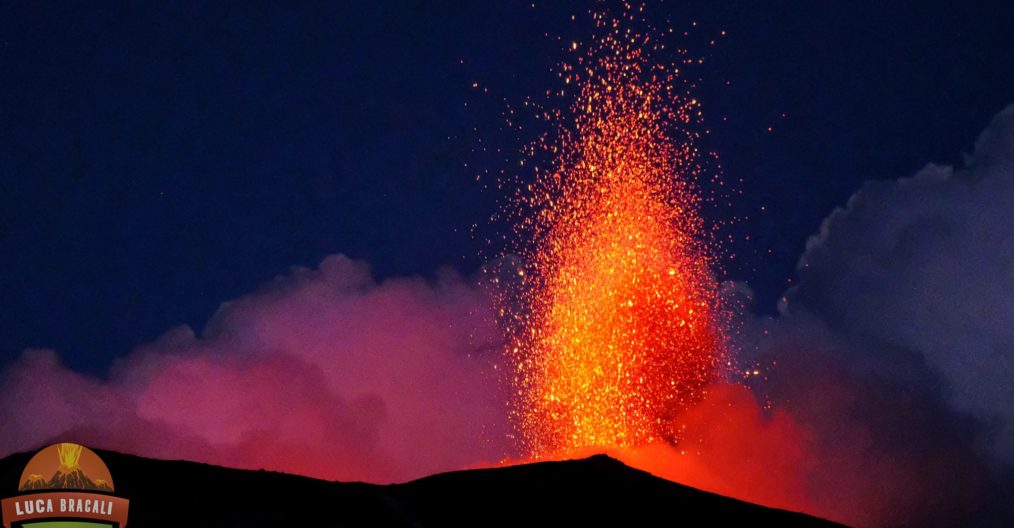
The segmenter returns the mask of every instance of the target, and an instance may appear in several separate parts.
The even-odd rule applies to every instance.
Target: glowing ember
[[[518,204],[525,212],[516,228],[525,264],[519,271],[521,309],[509,311],[516,400],[512,411],[527,449],[533,457],[550,457],[590,446],[629,447],[661,440],[674,443],[680,438],[679,414],[701,400],[721,360],[725,344],[718,320],[718,296],[699,208],[701,201],[695,184],[701,172],[694,128],[700,117],[697,101],[688,96],[676,65],[651,63],[647,54],[665,47],[623,26],[631,17],[619,19],[595,16],[601,34],[588,46],[568,45],[576,56],[574,63],[561,65],[563,84],[579,90],[569,112],[545,114],[557,122],[556,136],[537,145],[554,160],[525,191]]]

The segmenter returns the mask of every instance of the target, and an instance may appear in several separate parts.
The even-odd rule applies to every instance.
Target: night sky
[[[496,172],[506,164],[500,157],[474,152],[479,139],[513,153],[527,139],[501,126],[505,102],[540,93],[553,83],[549,70],[562,56],[559,42],[545,35],[582,38],[570,16],[587,10],[574,2],[424,2],[333,2],[286,5],[185,2],[162,7],[145,4],[4,2],[0,14],[0,365],[30,347],[54,348],[75,369],[100,374],[118,357],[181,322],[200,329],[221,302],[238,297],[296,265],[315,266],[327,254],[342,253],[370,263],[377,277],[434,273],[444,265],[469,275],[482,264],[486,220],[502,197],[473,180],[477,171]],[[727,181],[744,180],[733,207],[724,213],[743,218],[728,249],[737,259],[725,262],[730,278],[749,282],[758,294],[757,310],[770,313],[787,285],[806,241],[833,207],[842,205],[864,180],[909,176],[929,161],[954,164],[992,117],[1014,98],[1014,4],[1007,2],[879,2],[870,10],[849,2],[707,2],[668,2],[651,8],[677,30],[692,29],[690,51],[707,59],[693,74],[703,79],[697,92],[713,133],[706,147],[719,153]],[[723,29],[729,34],[714,46],[705,44]]]
[[[426,2],[236,3],[0,3],[0,439],[0,457],[65,441],[145,456],[292,473],[326,479],[385,483],[534,457],[516,410],[534,388],[518,381],[532,347],[509,348],[496,303],[510,297],[483,280],[482,268],[521,247],[501,214],[515,184],[528,184],[540,159],[521,167],[519,151],[546,130],[529,109],[505,121],[505,113],[563,83],[552,70],[597,35],[588,10],[625,13],[615,2]],[[701,215],[720,240],[718,345],[705,350],[717,365],[685,408],[654,421],[666,441],[585,445],[664,478],[760,504],[808,512],[856,526],[1011,526],[1014,521],[1014,236],[1014,2],[998,2],[838,2],[708,2],[649,1],[644,15],[689,54],[651,58],[661,63],[699,57],[680,69],[704,111],[698,148],[718,154],[724,186],[718,194],[705,174]],[[626,403],[648,394],[674,395],[676,380],[641,375],[633,388],[610,392],[600,417],[630,416]],[[681,357],[687,347],[632,339],[606,357]],[[608,324],[618,312],[608,303],[590,315]],[[603,394],[585,392],[569,404],[571,412]],[[658,335],[689,331],[670,323]]]

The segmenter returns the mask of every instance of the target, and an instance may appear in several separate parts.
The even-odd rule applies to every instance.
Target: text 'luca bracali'
[[[97,528],[126,528],[129,500],[113,495],[114,490],[113,481],[106,465],[93,451],[80,445],[71,443],[59,443],[40,450],[29,462],[22,473],[18,489],[18,496],[2,499],[3,527],[8,528],[53,528],[67,526]]]

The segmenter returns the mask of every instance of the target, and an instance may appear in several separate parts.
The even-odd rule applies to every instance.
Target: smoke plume
[[[490,371],[497,357],[499,333],[493,326],[487,293],[450,271],[431,281],[406,277],[375,283],[366,264],[335,255],[324,260],[317,270],[298,269],[255,293],[222,305],[199,338],[189,327],[177,327],[114,365],[107,380],[93,379],[62,367],[55,351],[29,350],[2,375],[3,398],[0,414],[8,426],[0,430],[0,450],[5,453],[36,447],[57,438],[73,438],[92,446],[159,457],[182,458],[246,468],[266,468],[334,479],[391,482],[481,463],[494,463],[505,453],[502,399]]]

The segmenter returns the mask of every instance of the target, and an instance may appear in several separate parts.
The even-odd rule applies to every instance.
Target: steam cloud
[[[756,362],[768,378],[749,387],[718,383],[700,406],[686,413],[687,439],[678,449],[659,446],[615,455],[666,477],[752,500],[804,510],[860,525],[1004,524],[1014,518],[1006,499],[1014,495],[1014,256],[1014,224],[1008,220],[1014,199],[1014,106],[995,117],[961,168],[930,165],[909,179],[869,182],[825,222],[800,259],[798,285],[787,291],[776,318],[746,317],[736,338],[746,362]],[[314,270],[298,269],[256,293],[223,305],[199,338],[187,327],[176,328],[117,363],[105,381],[66,370],[52,350],[29,350],[0,375],[0,452],[5,454],[68,437],[92,446],[168,458],[184,458],[238,467],[274,469],[334,479],[394,482],[446,470],[494,463],[510,452],[504,400],[493,370],[501,345],[486,291],[450,271],[432,281],[404,278],[375,283],[365,264],[334,255]],[[729,290],[747,300],[750,288],[740,283]]]
[[[809,469],[803,476],[811,507],[834,518],[861,525],[1008,525],[1014,518],[1009,496],[1014,496],[1014,325],[1014,225],[1010,221],[1010,204],[1014,203],[1014,109],[1013,105],[1000,113],[980,136],[962,168],[929,165],[909,179],[869,182],[824,221],[819,233],[810,239],[798,265],[799,283],[786,293],[776,318],[747,321],[740,345],[747,355],[768,367],[770,380],[755,389],[804,428]]]
[[[74,438],[89,445],[158,457],[183,458],[245,468],[267,468],[333,479],[359,479],[380,482],[397,481],[481,463],[495,463],[505,452],[501,397],[489,371],[497,357],[499,332],[491,326],[490,303],[484,291],[449,271],[430,283],[421,279],[392,279],[377,285],[365,264],[335,255],[324,260],[317,271],[298,269],[258,292],[221,306],[199,339],[188,327],[176,328],[115,364],[108,381],[89,378],[62,367],[53,351],[29,350],[3,374],[0,413],[7,425],[0,430],[0,451],[6,453],[38,446],[57,438]]]

